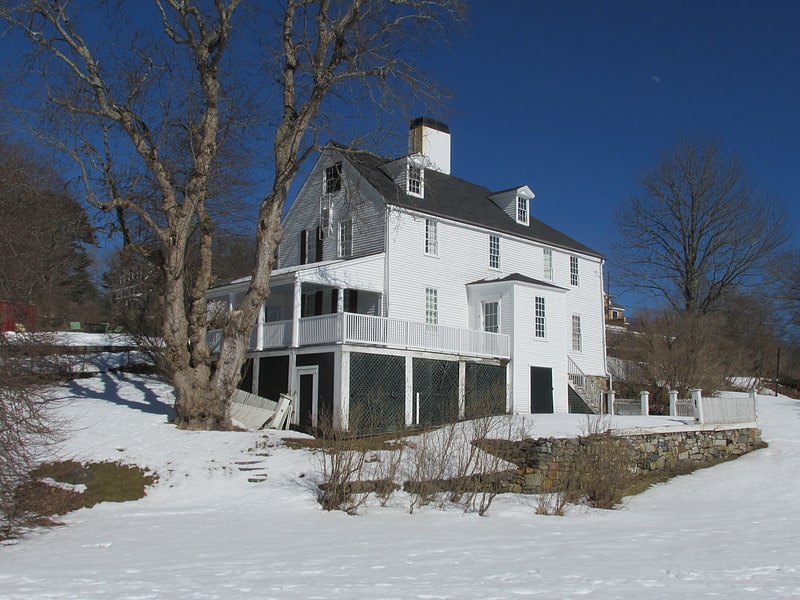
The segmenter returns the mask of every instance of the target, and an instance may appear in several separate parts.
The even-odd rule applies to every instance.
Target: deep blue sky
[[[527,183],[536,194],[532,210],[536,216],[599,251],[609,254],[614,235],[614,209],[636,192],[636,182],[679,137],[716,135],[724,150],[739,156],[753,185],[782,201],[789,209],[793,248],[800,248],[800,206],[795,193],[800,160],[800,2],[702,1],[690,2],[623,2],[563,1],[471,2],[470,24],[447,48],[434,50],[431,66],[434,75],[455,94],[448,115],[433,115],[449,123],[452,136],[452,173],[496,190]],[[638,303],[632,294],[618,297],[630,305]],[[614,263],[607,265],[614,294]]]

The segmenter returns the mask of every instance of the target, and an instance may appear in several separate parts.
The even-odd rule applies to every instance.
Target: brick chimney
[[[429,160],[427,167],[446,174],[450,174],[451,160],[451,148],[449,127],[442,122],[426,117],[418,117],[411,122],[409,136],[409,154],[421,154]]]

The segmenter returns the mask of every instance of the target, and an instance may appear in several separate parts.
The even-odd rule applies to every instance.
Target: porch
[[[348,344],[397,349],[447,353],[467,356],[486,357],[506,359],[510,358],[509,339],[507,335],[440,325],[436,325],[377,316],[344,312],[327,314],[297,319],[297,332],[293,331],[293,320],[263,322],[257,325],[250,337],[249,351],[260,351],[286,348],[336,344]],[[219,351],[222,341],[222,330],[210,330],[208,334],[208,342],[213,353]]]

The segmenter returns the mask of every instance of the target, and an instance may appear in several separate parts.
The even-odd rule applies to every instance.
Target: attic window
[[[341,190],[342,184],[342,162],[338,162],[328,167],[326,167],[324,175],[324,189],[326,194],[330,194]]]
[[[424,174],[422,168],[409,164],[407,167],[407,193],[419,197],[423,197],[423,182]]]
[[[517,222],[521,224],[528,225],[529,223],[529,210],[528,199],[521,196],[517,196],[517,211],[516,209],[517,217]]]

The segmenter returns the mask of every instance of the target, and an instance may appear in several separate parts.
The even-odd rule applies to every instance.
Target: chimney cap
[[[410,129],[414,129],[420,126],[426,126],[448,134],[450,133],[448,125],[435,119],[429,117],[421,116],[411,121],[410,125]]]

